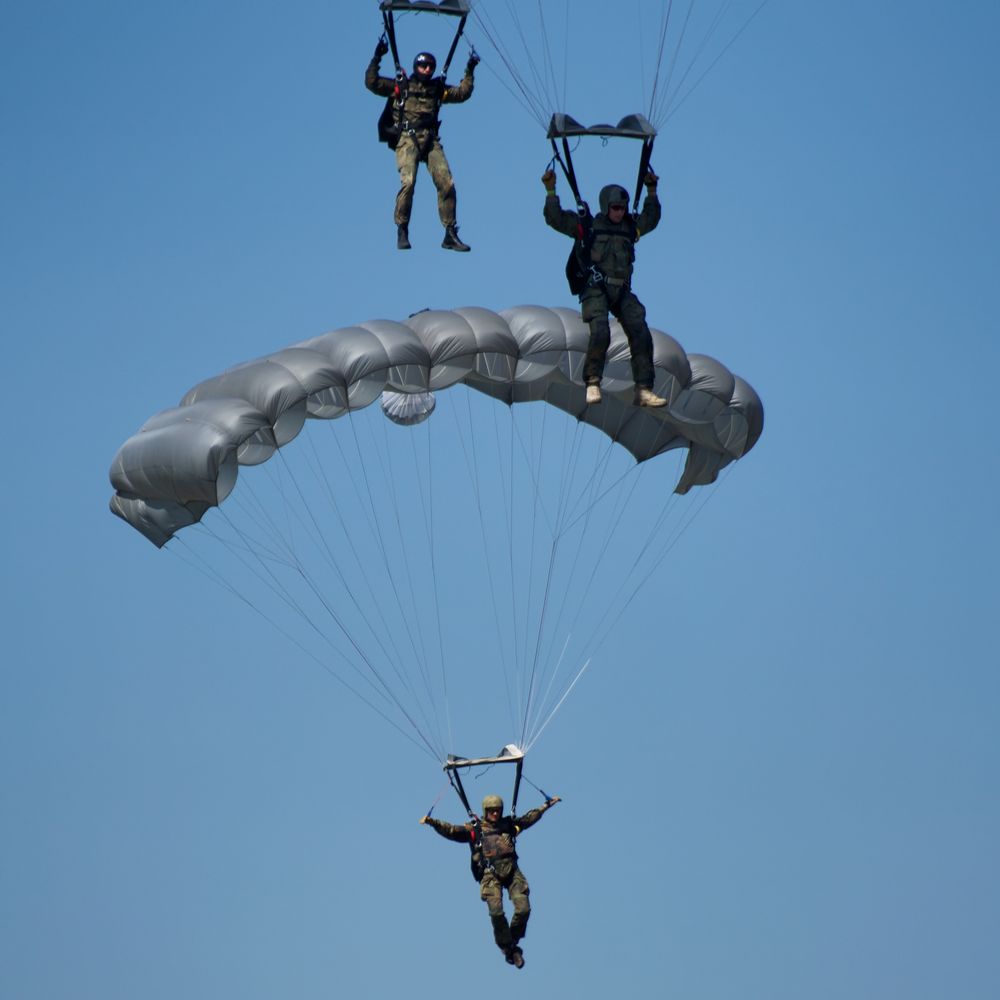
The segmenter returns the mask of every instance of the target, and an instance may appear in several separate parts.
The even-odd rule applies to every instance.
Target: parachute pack
[[[390,150],[396,150],[402,130],[402,106],[405,101],[405,94],[400,83],[397,83],[397,94],[388,97],[377,124],[378,135],[379,141],[386,144]]]

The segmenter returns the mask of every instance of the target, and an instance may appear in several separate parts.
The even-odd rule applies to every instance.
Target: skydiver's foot
[[[460,252],[467,252],[471,250],[471,247],[463,242],[458,235],[458,227],[455,223],[446,227],[445,232],[445,236],[441,245],[443,248]]]
[[[504,951],[505,960],[508,964],[515,965],[514,948],[509,948]]]
[[[587,384],[586,391],[586,403],[589,405],[600,404],[602,401],[602,396],[600,386],[595,383]]]
[[[402,250],[407,250],[412,248],[408,237],[408,224],[403,224],[397,225],[397,249]]]
[[[634,401],[634,405],[653,408],[666,406],[669,401],[655,394],[650,388],[637,386],[635,390]]]
[[[518,946],[511,949],[511,963],[518,969],[523,968],[524,962],[522,951]]]

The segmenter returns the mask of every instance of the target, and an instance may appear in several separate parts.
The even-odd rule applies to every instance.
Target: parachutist
[[[590,337],[583,370],[587,405],[601,403],[600,388],[610,341],[609,312],[619,320],[628,339],[635,387],[634,402],[637,406],[662,407],[669,402],[653,391],[652,339],[645,317],[645,308],[631,289],[636,244],[642,234],[652,231],[660,221],[661,209],[656,190],[658,178],[651,170],[645,174],[646,195],[641,213],[633,215],[628,212],[629,193],[617,183],[605,186],[599,194],[600,212],[594,219],[587,210],[581,214],[562,209],[556,189],[556,175],[550,168],[541,176],[546,192],[544,215],[547,225],[576,240],[568,271],[575,267],[570,289],[580,294],[582,319],[590,326]]]
[[[380,138],[395,150],[401,185],[395,201],[394,219],[397,229],[397,250],[411,249],[408,230],[418,165],[425,162],[437,190],[439,218],[446,231],[441,247],[463,253],[472,249],[458,237],[456,218],[456,192],[453,177],[439,137],[441,104],[465,102],[471,97],[474,86],[474,69],[479,60],[474,53],[468,61],[462,81],[455,87],[447,86],[444,76],[433,76],[437,63],[433,54],[421,51],[414,60],[412,77],[399,70],[396,79],[379,75],[379,64],[388,47],[381,38],[365,73],[365,87],[376,95],[388,98],[379,125]]]
[[[496,944],[503,953],[507,962],[519,968],[523,967],[524,961],[519,942],[524,938],[530,913],[529,886],[517,863],[516,838],[520,832],[535,824],[550,807],[560,801],[559,795],[547,798],[544,804],[519,817],[503,814],[503,801],[498,795],[487,795],[482,801],[483,817],[460,826],[425,816],[419,822],[430,826],[441,836],[453,841],[468,844],[472,851],[472,872],[480,886],[480,897],[487,905]],[[515,912],[509,923],[504,910],[503,889],[506,889]]]

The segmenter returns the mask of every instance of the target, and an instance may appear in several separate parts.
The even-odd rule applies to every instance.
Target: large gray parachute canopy
[[[586,406],[582,370],[590,332],[576,310],[527,305],[497,313],[477,307],[419,312],[402,323],[380,319],[333,331],[235,367],[192,388],[176,407],[156,414],[121,446],[109,475],[116,491],[110,508],[159,547],[225,499],[236,485],[239,466],[263,463],[298,434],[307,419],[333,419],[382,399],[385,392],[415,395],[427,401],[427,395],[461,383],[506,404],[543,401],[599,429],[642,462],[679,447],[689,451],[676,493],[714,482],[722,469],[751,450],[763,430],[763,406],[751,386],[710,357],[685,353],[678,342],[664,332],[652,329],[656,392],[670,401],[668,407],[652,409],[634,407],[629,347],[619,324],[613,324],[601,406]]]

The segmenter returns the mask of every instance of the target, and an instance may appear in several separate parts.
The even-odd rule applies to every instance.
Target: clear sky
[[[597,657],[525,765],[531,779],[565,800],[519,843],[535,906],[520,973],[498,955],[463,852],[416,823],[441,789],[440,770],[236,600],[108,514],[108,467],[121,442],[197,382],[233,364],[343,325],[435,307],[574,304],[561,276],[568,243],[543,225],[540,177],[551,155],[543,132],[505,90],[499,59],[473,24],[469,31],[483,57],[472,102],[446,111],[442,135],[457,182],[465,256],[443,252],[429,177],[418,178],[410,254],[394,250],[395,163],[374,137],[380,104],[361,84],[381,23],[373,2],[36,2],[6,5],[0,24],[0,282],[7,390],[0,695],[0,995],[19,1000],[162,1000],[417,996],[652,996],[704,1000],[992,1000],[1000,994],[1000,823],[996,440],[998,82],[995,3],[771,1],[661,130],[655,154],[665,220],[639,247],[635,286],[654,325],[748,379],[766,404],[766,431],[645,586],[615,642]],[[590,122],[644,109],[658,3],[604,5],[576,1],[570,52],[553,45],[567,78],[566,112]],[[607,180],[630,182],[631,160],[596,144],[578,151],[589,197]],[[498,694],[489,670],[450,709],[469,734]],[[410,19],[401,27],[402,52],[444,47],[443,35]],[[444,797],[434,814],[459,822],[460,803]],[[557,38],[565,4],[545,2]],[[494,731],[462,754],[495,751]],[[730,34],[753,4],[734,6]]]

